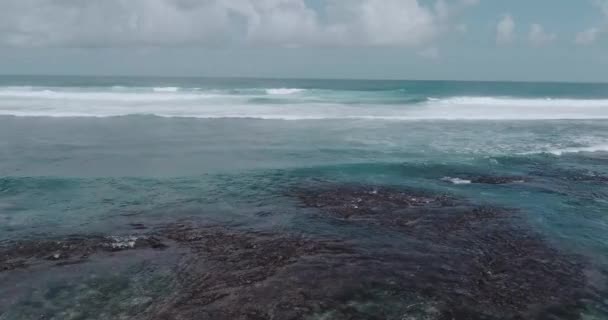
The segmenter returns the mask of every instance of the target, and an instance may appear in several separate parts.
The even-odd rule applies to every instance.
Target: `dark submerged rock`
[[[70,263],[94,254],[103,255],[117,251],[168,247],[163,253],[178,247],[183,254],[175,268],[165,296],[155,298],[135,319],[231,319],[496,319],[578,319],[592,293],[584,274],[587,265],[581,257],[565,254],[553,248],[539,235],[529,230],[514,211],[491,207],[479,207],[446,195],[384,187],[346,186],[332,186],[316,190],[299,190],[292,193],[302,204],[328,219],[395,233],[401,237],[383,246],[369,247],[358,246],[357,242],[274,232],[259,232],[216,226],[204,226],[191,223],[167,225],[134,239],[130,237],[78,237],[56,241],[13,243],[1,249],[1,265],[7,269],[13,264],[23,268],[19,261],[47,260]]]
[[[331,261],[338,262],[344,257],[354,257],[353,248],[340,242],[329,240],[314,240],[299,236],[229,230],[215,227],[196,227],[185,225],[176,225],[163,229],[163,234],[180,245],[184,245],[190,248],[192,254],[185,259],[180,267],[173,295],[157,303],[140,319],[302,319],[314,309],[316,304],[329,302],[326,292],[331,292],[330,284],[326,289],[320,281],[329,280],[326,272],[317,272],[326,269],[334,273],[334,266],[326,263]]]
[[[144,230],[148,228],[143,224],[141,223],[130,223],[129,225],[133,228],[131,229],[138,230]]]
[[[516,176],[478,176],[480,177],[475,177],[471,179],[472,184],[473,183],[480,184],[492,184],[496,185],[503,184],[522,183],[525,182],[525,178]]]
[[[527,229],[514,211],[490,207],[478,207],[451,199],[445,195],[425,196],[405,190],[358,187],[350,188],[339,187],[322,190],[303,191],[297,195],[304,206],[316,208],[331,217],[349,221],[355,224],[375,224],[400,232],[412,240],[411,244],[403,246],[401,252],[392,258],[387,257],[383,260],[394,259],[397,268],[409,276],[397,275],[401,288],[435,302],[440,319],[503,319],[540,318],[577,319],[583,307],[583,301],[590,291],[584,273],[585,263],[581,257],[565,254],[553,248],[538,234]],[[424,199],[418,202],[409,199]]]
[[[103,252],[111,252],[149,248],[160,249],[165,247],[160,239],[153,236],[97,236],[75,235],[65,238],[22,241],[4,243],[0,248],[0,271],[7,271],[19,268],[24,268],[30,265],[43,263],[45,261],[54,261],[59,262],[58,265],[64,265],[84,262],[91,255]]]
[[[339,187],[327,189],[320,191],[314,191],[300,190],[293,193],[301,202],[305,207],[322,208],[326,212],[344,218],[354,217],[363,215],[384,214],[404,209],[415,208],[437,208],[455,206],[458,201],[446,195],[430,195],[425,193],[394,189],[382,187],[372,187],[368,188],[356,186],[337,186]]]
[[[527,179],[523,177],[515,176],[497,176],[486,175],[482,176],[478,176],[452,177],[444,177],[440,180],[454,184],[481,184],[498,185],[519,183],[523,183],[527,181]]]

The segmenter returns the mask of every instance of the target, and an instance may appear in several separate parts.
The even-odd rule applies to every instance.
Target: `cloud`
[[[594,5],[600,9],[604,17],[608,17],[608,0],[594,0],[593,3]]]
[[[602,33],[608,32],[608,0],[595,0],[591,3],[599,9],[603,17],[602,25],[591,27],[578,33],[575,39],[575,43],[581,45],[591,45],[595,43],[598,39]]]
[[[424,7],[414,0],[354,0],[349,2],[341,1],[336,1],[330,13],[329,24],[324,27],[324,31],[328,36],[331,42],[352,45],[363,43],[374,46],[384,46],[396,44],[411,46],[422,44],[436,37],[439,33],[439,21],[440,17],[429,8]],[[346,18],[340,18],[346,13]]]
[[[496,40],[497,44],[501,45],[505,45],[510,44],[515,41],[515,28],[516,28],[514,20],[511,15],[507,14],[499,21],[497,25],[497,29]]]
[[[463,24],[460,24],[456,25],[456,31],[461,34],[464,34],[468,32],[468,28],[467,24],[461,23]]]
[[[593,27],[578,33],[576,37],[575,42],[580,45],[590,45],[596,42],[597,38],[600,33],[600,29]]]
[[[418,55],[422,57],[430,60],[434,60],[436,61],[440,59],[440,53],[438,48],[434,47],[429,47],[418,52]]]
[[[198,4],[193,1],[156,1],[134,0],[78,1],[66,0],[62,1],[42,0],[9,0],[3,3],[3,10],[0,14],[0,41],[5,44],[19,46],[73,45],[80,46],[112,46],[135,42],[147,45],[160,43],[177,44],[199,41],[211,41],[223,35],[228,27],[229,11],[206,0]]]
[[[480,1],[478,0],[461,0],[461,3],[467,6],[471,6],[478,5]]]
[[[0,46],[118,47],[123,46],[196,46],[235,45],[295,47],[302,46],[425,46],[445,32],[452,16],[462,8],[476,4],[477,0],[462,0],[448,4],[442,0],[438,0],[427,6],[418,0],[324,0],[322,8],[313,8],[304,0],[64,0],[4,0],[0,14]]]
[[[544,29],[540,24],[532,24],[528,38],[529,42],[534,46],[539,47],[547,45],[551,43],[557,39],[557,35],[553,33],[547,33]]]

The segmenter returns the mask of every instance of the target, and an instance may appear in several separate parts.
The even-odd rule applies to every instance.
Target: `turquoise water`
[[[160,224],[188,217],[261,230],[289,230],[307,233],[340,235],[343,231],[301,216],[301,209],[284,190],[321,181],[336,184],[396,185],[450,194],[478,203],[518,209],[532,227],[561,249],[582,254],[598,265],[608,265],[608,84],[496,83],[389,81],[210,79],[47,77],[0,77],[0,240],[32,239],[71,234],[129,232],[129,223]],[[527,182],[500,185],[461,183],[478,176],[523,176]]]

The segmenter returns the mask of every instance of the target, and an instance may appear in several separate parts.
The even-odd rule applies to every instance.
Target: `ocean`
[[[190,319],[197,315],[204,319],[608,319],[607,271],[608,258],[608,84],[428,81],[167,78],[44,76],[1,76],[0,85],[0,319]]]

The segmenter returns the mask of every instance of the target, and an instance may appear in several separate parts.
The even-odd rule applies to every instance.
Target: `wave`
[[[471,184],[473,182],[470,180],[465,179],[448,177],[444,177],[440,180],[442,181],[451,183],[457,185],[467,184]]]
[[[566,99],[562,98],[558,99],[548,98],[528,98],[506,97],[473,97],[463,96],[461,97],[452,97],[443,99],[429,98],[429,101],[447,105],[456,105],[469,106],[473,105],[488,106],[497,106],[520,107],[528,108],[533,107],[608,107],[608,99]]]
[[[502,97],[450,97],[441,99],[431,98],[425,103],[425,111],[431,118],[461,120],[562,120],[608,119],[608,99],[554,99]]]
[[[578,147],[558,149],[548,150],[543,153],[548,153],[560,156],[567,153],[589,153],[604,152],[608,152],[608,144],[598,144],[600,145],[595,145],[584,147]]]
[[[105,117],[144,114],[165,117],[280,119],[289,120],[346,119],[407,121],[412,120],[547,120],[570,119],[608,119],[608,99],[539,99],[508,97],[471,97],[467,96],[423,99],[418,96],[404,94],[396,99],[393,91],[384,95],[377,92],[337,90],[309,90],[293,88],[243,89],[207,89],[172,87],[108,87],[104,88],[40,87],[25,87],[0,87],[0,115],[50,117]]]
[[[557,156],[561,156],[565,154],[586,153],[608,153],[608,144],[601,143],[599,144],[593,144],[586,146],[576,147],[554,148],[546,147],[538,150],[519,153],[522,155],[547,154],[549,154]]]
[[[305,91],[305,89],[291,88],[274,88],[272,89],[267,89],[265,90],[268,95],[290,95],[300,93]]]
[[[177,92],[181,89],[177,87],[156,87],[152,89],[154,90],[152,91],[157,92]]]
[[[38,88],[34,90],[23,88],[4,88],[0,89],[0,104],[9,101],[13,102],[18,101],[50,101],[54,100],[73,101],[114,101],[118,102],[141,101],[156,101],[190,100],[202,99],[219,96],[215,94],[191,92],[183,93],[177,93],[179,88],[154,88],[150,90],[141,89],[137,90],[115,86],[108,90],[104,91],[80,90],[69,90],[54,88]]]

